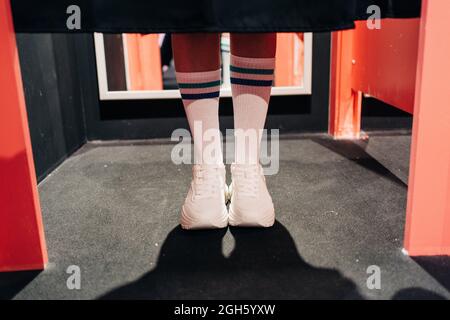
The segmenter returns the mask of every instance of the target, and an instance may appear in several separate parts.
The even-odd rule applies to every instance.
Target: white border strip
[[[152,90],[130,91],[108,91],[107,74],[106,68],[105,53],[103,38],[103,34],[99,33],[94,33],[96,57],[98,76],[99,96],[100,100],[136,100],[159,99],[174,99],[181,98],[180,94],[178,90]],[[312,53],[313,33],[305,33],[304,42],[305,40],[304,67],[304,87],[272,87],[272,96],[303,95],[310,95],[312,92]],[[230,97],[232,96],[230,88],[221,89],[221,97]],[[127,76],[127,86],[129,80]]]
[[[105,51],[104,46],[103,35],[99,33],[94,33],[94,40],[96,56],[97,72],[99,91],[99,96],[100,100],[105,100],[108,89],[107,73],[106,68]]]
[[[311,95],[312,93],[312,76],[313,54],[313,34],[311,33],[305,33],[304,36],[304,82],[303,88],[304,92],[303,94],[307,95]]]
[[[126,84],[127,90],[130,90],[131,86],[131,82],[129,69],[130,69],[129,63],[129,59],[128,44],[127,37],[125,33],[122,37],[123,47],[125,70]]]

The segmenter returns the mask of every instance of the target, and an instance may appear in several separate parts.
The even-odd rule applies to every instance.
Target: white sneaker
[[[181,225],[183,229],[218,229],[227,227],[228,223],[228,213],[226,203],[228,196],[228,189],[225,178],[225,169],[224,165],[193,165],[193,179],[186,199],[182,207],[181,218]]]
[[[259,165],[246,165],[234,164],[231,166],[232,178],[232,183],[229,190],[231,196],[231,200],[229,210],[229,223],[231,226],[250,227],[270,227],[274,225],[275,219],[275,212],[272,199],[267,189],[262,167]]]

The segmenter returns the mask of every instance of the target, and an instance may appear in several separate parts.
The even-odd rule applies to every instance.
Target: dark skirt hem
[[[192,27],[176,28],[172,27],[148,28],[121,28],[115,27],[103,28],[101,27],[70,31],[70,32],[66,29],[62,29],[51,27],[16,28],[16,33],[91,33],[96,32],[109,34],[126,33],[139,33],[143,34],[158,33],[221,33],[225,32],[236,33],[261,33],[278,32],[282,33],[299,32],[324,32],[337,31],[349,29],[353,29],[356,25],[353,23],[346,23],[341,25],[325,26],[317,26],[313,27],[309,26],[287,26],[278,27],[274,26],[263,28],[265,27],[255,27],[219,28],[198,28]]]
[[[143,0],[11,0],[15,29],[18,33],[89,33],[93,32],[116,33],[189,33],[200,32],[204,33],[221,32],[246,33],[281,32],[327,32],[354,28],[354,21],[367,19],[371,16],[367,12],[370,5],[378,6],[382,18],[411,18],[420,16],[421,0],[262,0],[198,0],[194,1],[176,0],[151,1]],[[78,6],[78,14],[81,25],[81,30],[68,30],[67,21],[73,14],[67,7]]]

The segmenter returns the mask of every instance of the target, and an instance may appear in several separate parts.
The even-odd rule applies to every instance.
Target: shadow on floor
[[[0,273],[0,300],[5,300],[14,298],[16,294],[17,294],[24,288],[34,279],[42,272],[40,271],[25,271],[21,272],[12,272]]]
[[[412,259],[433,277],[444,287],[450,292],[450,257],[446,256],[431,256],[429,257],[413,257]]]
[[[400,178],[395,175],[382,164],[365,151],[365,142],[349,140],[334,140],[331,138],[313,138],[310,140],[328,149],[333,152],[342,156],[349,160],[350,160],[370,171],[387,178],[396,184],[406,188],[407,186]]]
[[[162,247],[156,268],[146,274],[136,281],[113,290],[100,299],[362,299],[354,283],[344,277],[336,270],[317,268],[308,264],[300,257],[293,240],[285,227],[277,222],[272,229],[230,229],[235,241],[234,250],[228,258],[222,254],[222,239],[227,231],[203,231],[187,232],[178,227],[171,231]]]
[[[403,289],[396,293],[392,299],[393,300],[448,300],[444,297],[434,292],[421,288],[409,288],[407,289]]]

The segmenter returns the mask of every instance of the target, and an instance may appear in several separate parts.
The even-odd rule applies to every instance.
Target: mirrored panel
[[[170,34],[107,34],[95,33],[95,45],[100,96],[100,100],[158,99],[180,98],[175,77]],[[312,44],[312,33],[278,33],[277,38],[277,48],[275,78],[272,95],[292,95],[311,94]],[[230,39],[229,34],[225,33],[221,35],[222,79],[221,96],[231,96],[229,67],[230,61]]]

